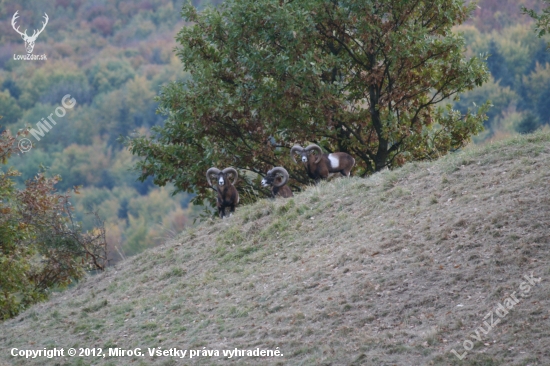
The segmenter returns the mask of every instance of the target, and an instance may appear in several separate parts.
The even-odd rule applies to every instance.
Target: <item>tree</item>
[[[550,0],[543,0],[544,3],[546,3],[546,7],[542,11],[541,13],[537,13],[534,9],[529,9],[524,6],[521,7],[523,13],[528,15],[533,18],[536,22],[536,32],[539,37],[543,37],[545,35],[550,32]]]
[[[276,165],[283,165],[289,170],[292,185],[299,186],[309,181],[302,167],[291,162],[288,149],[295,143],[315,142],[328,151],[343,151],[352,154],[357,160],[356,174],[364,176],[388,167],[393,168],[408,161],[432,159],[462,146],[481,129],[488,103],[476,113],[469,110],[463,114],[442,103],[488,80],[487,67],[481,58],[464,59],[464,38],[452,32],[452,27],[466,20],[475,5],[466,5],[460,0],[413,1],[403,0],[373,1],[289,0],[229,0],[216,9],[211,8],[200,13],[191,5],[183,6],[184,19],[193,24],[180,30],[177,39],[180,44],[177,54],[192,78],[169,84],[161,91],[159,111],[168,117],[163,127],[153,128],[153,136],[139,136],[125,140],[132,152],[145,158],[135,166],[142,172],[140,180],[154,175],[156,185],[174,182],[177,189],[196,193],[195,202],[201,203],[209,191],[203,174],[211,166],[232,166],[243,172],[261,173]],[[243,175],[239,189],[245,201],[257,197],[253,175]]]
[[[517,131],[518,132],[523,134],[527,133],[531,133],[537,130],[541,125],[541,124],[536,115],[529,111],[528,111],[521,120],[519,124],[516,129]]]
[[[536,105],[536,111],[540,120],[544,124],[550,124],[550,105],[548,101],[550,100],[550,85],[547,85],[543,90],[540,95],[538,99],[538,103]]]
[[[18,105],[16,100],[10,94],[8,90],[0,91],[0,110],[3,114],[4,120],[7,124],[15,124],[19,119],[22,115],[21,109]]]
[[[490,71],[494,79],[498,82],[503,86],[508,86],[513,87],[514,83],[513,75],[510,73],[506,64],[506,60],[501,54],[495,41],[491,40],[489,43],[489,56],[487,60],[487,64]]]
[[[492,78],[490,78],[487,82],[480,87],[462,95],[460,99],[454,104],[454,108],[464,113],[477,103],[482,103],[484,100],[489,99],[493,107],[486,113],[487,119],[485,122],[485,127],[490,129],[496,119],[500,117],[520,98],[516,92],[509,87],[505,87],[501,85]]]
[[[0,274],[0,319],[6,319],[14,316],[30,305],[47,297],[50,289],[66,286],[74,280],[81,278],[87,269],[102,269],[106,266],[105,233],[101,222],[98,229],[85,233],[73,219],[68,193],[59,195],[53,187],[60,177],[47,178],[40,173],[32,180],[27,181],[25,189],[20,190],[16,188],[13,178],[20,174],[11,168],[6,171],[0,170]],[[6,129],[0,136],[0,164],[5,165],[11,155],[17,153],[16,140]],[[20,131],[17,136],[24,136],[28,131]]]

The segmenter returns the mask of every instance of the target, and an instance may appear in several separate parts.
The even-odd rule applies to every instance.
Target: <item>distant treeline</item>
[[[475,140],[482,141],[500,134],[521,133],[528,133],[550,123],[550,53],[547,48],[548,38],[538,38],[533,29],[532,19],[521,12],[520,5],[539,10],[542,3],[532,0],[513,1],[481,0],[473,18],[467,24],[460,27],[456,31],[463,32],[471,55],[483,53],[488,54],[487,64],[493,80],[462,96],[456,107],[463,111],[475,103],[480,104],[489,98],[494,106],[488,113],[489,119],[485,122],[486,131]]]

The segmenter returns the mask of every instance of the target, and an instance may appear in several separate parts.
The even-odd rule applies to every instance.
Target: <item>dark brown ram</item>
[[[322,179],[327,179],[330,173],[340,173],[344,176],[349,177],[351,171],[355,164],[355,159],[347,153],[342,152],[338,152],[327,154],[323,154],[322,150],[317,144],[312,144],[304,148],[298,145],[292,146],[290,153],[294,162],[296,162],[294,155],[296,152],[300,155],[302,161],[306,167],[307,173],[310,178],[315,180],[316,184]],[[314,151],[318,154],[313,154]]]
[[[280,197],[287,198],[293,196],[292,190],[286,184],[289,179],[289,174],[285,168],[281,167],[274,167],[273,169],[269,170],[264,178],[262,179],[261,184],[264,187],[272,186],[272,192],[273,198]]]
[[[228,206],[230,210],[230,215],[235,212],[235,208],[239,201],[239,195],[235,186],[238,178],[238,173],[234,168],[228,167],[221,171],[214,167],[211,168],[206,171],[206,177],[209,185],[212,187],[211,176],[214,176],[217,181],[218,186],[214,189],[217,191],[217,207],[220,218],[225,218],[225,210]],[[230,173],[234,175],[234,180],[230,183],[229,177]]]

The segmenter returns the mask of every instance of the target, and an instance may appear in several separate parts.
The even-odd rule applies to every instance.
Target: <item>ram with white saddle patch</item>
[[[290,153],[294,162],[296,162],[294,154],[298,153],[301,157],[302,161],[306,167],[308,176],[317,183],[322,179],[327,179],[330,173],[340,173],[344,176],[349,177],[351,171],[355,164],[355,159],[347,153],[342,152],[338,152],[327,154],[323,154],[322,150],[317,144],[312,144],[304,148],[298,145],[292,146]],[[312,153],[316,151],[316,155]]]

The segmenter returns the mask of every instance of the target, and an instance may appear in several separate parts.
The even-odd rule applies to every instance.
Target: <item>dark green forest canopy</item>
[[[188,81],[171,84],[163,89],[160,99],[160,110],[168,117],[163,127],[153,128],[153,137],[140,137],[127,141],[133,153],[146,158],[137,165],[142,171],[141,180],[153,175],[158,185],[174,182],[178,190],[199,193],[195,200],[200,203],[208,193],[204,172],[211,166],[232,166],[243,172],[262,173],[277,165],[285,166],[290,172],[291,184],[298,187],[308,182],[303,167],[292,163],[288,149],[294,144],[318,143],[328,152],[341,151],[350,153],[357,161],[356,175],[367,175],[384,168],[400,166],[408,161],[432,159],[462,146],[481,130],[488,105],[483,105],[481,110],[458,112],[443,104],[459,94],[483,84],[489,76],[484,60],[479,57],[465,58],[463,38],[451,29],[466,20],[474,7],[457,0],[417,1],[329,1],[229,0],[219,7],[198,12],[191,4],[183,8],[184,19],[194,24],[182,29],[178,35],[178,55],[191,77]],[[257,198],[256,183],[249,178],[254,175],[245,175],[239,187],[246,200]]]

